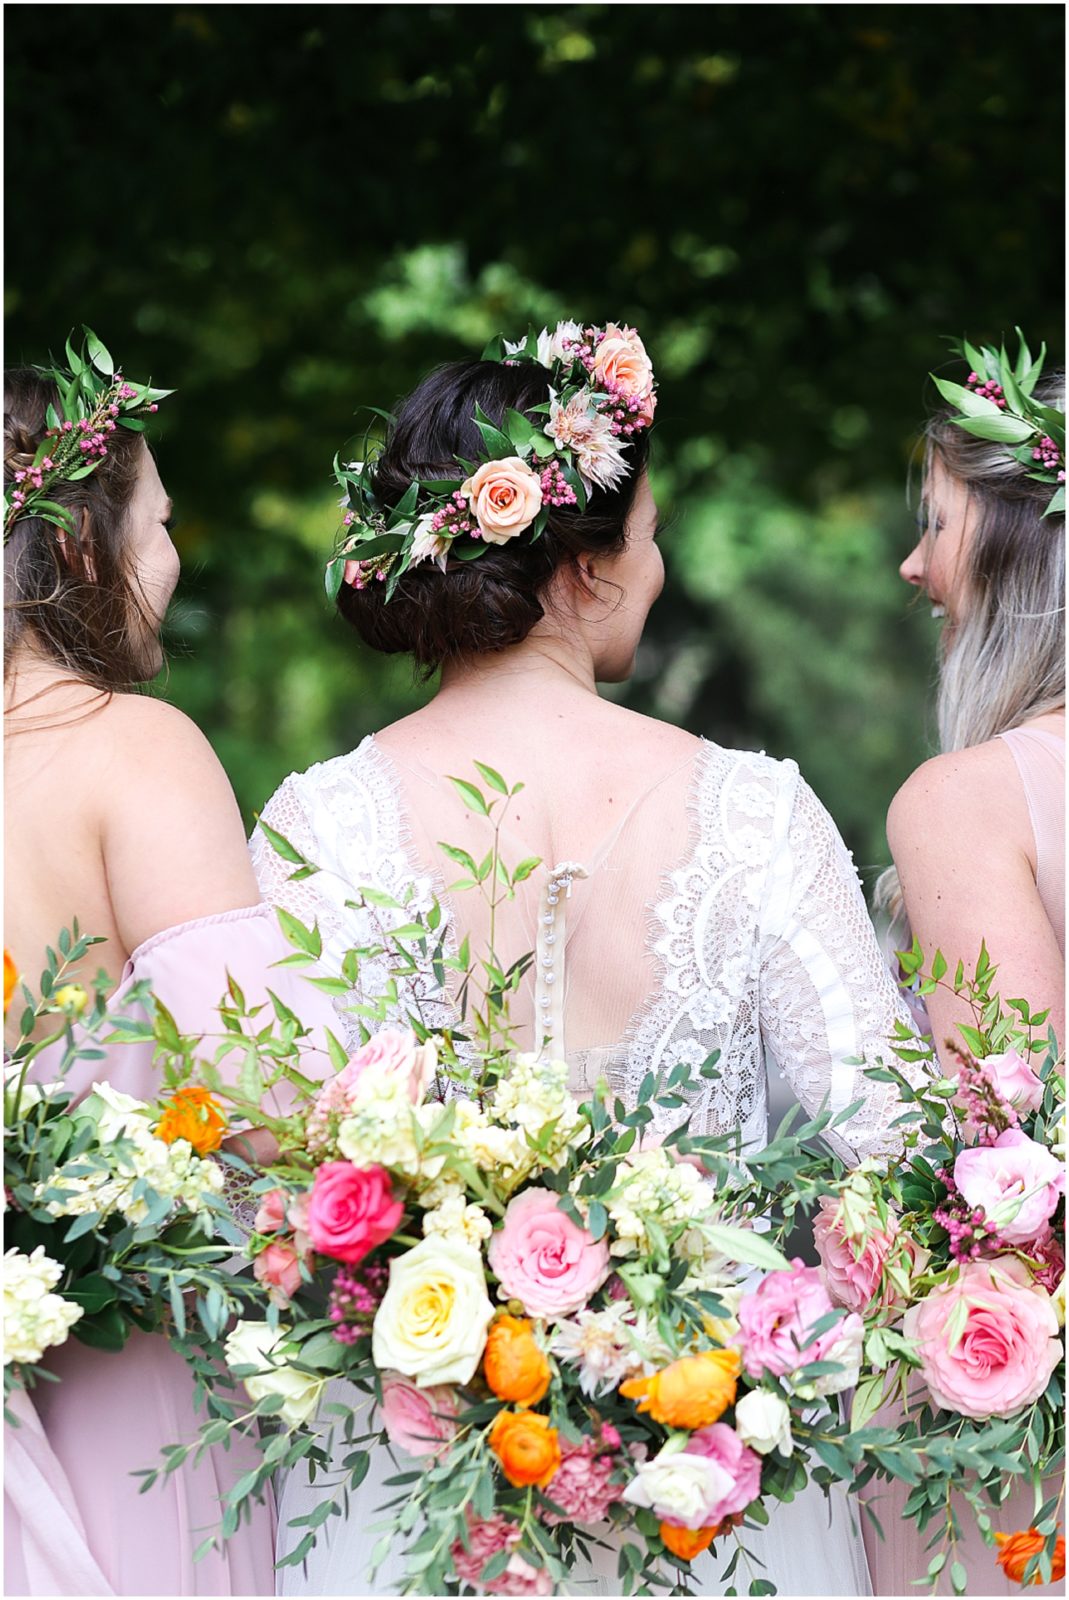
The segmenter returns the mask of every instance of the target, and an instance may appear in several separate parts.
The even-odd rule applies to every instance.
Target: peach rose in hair
[[[461,492],[469,499],[484,540],[494,544],[503,544],[527,529],[537,516],[542,504],[542,492],[540,478],[519,456],[513,456],[485,463],[461,486]]]

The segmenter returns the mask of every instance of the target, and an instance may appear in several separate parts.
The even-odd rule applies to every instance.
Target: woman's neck
[[[557,634],[536,634],[502,651],[478,655],[458,662],[447,662],[442,669],[439,695],[451,698],[476,692],[501,691],[507,686],[509,693],[580,692],[597,696],[595,669],[592,657],[582,642],[567,641]]]

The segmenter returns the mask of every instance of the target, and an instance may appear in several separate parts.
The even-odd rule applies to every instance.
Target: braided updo
[[[426,677],[444,662],[501,650],[522,642],[545,613],[544,590],[561,567],[576,566],[580,555],[614,555],[626,547],[626,524],[648,456],[648,433],[636,433],[626,452],[628,475],[615,490],[594,489],[583,514],[572,508],[551,508],[544,532],[536,541],[522,536],[501,545],[492,545],[474,561],[451,560],[444,572],[429,560],[405,572],[388,604],[384,600],[384,585],[373,583],[360,590],[343,583],[336,598],[339,612],[371,647],[384,653],[410,653]],[[414,481],[456,476],[458,458],[477,460],[484,444],[474,419],[477,405],[497,425],[510,408],[530,416],[540,427],[545,420],[531,410],[549,399],[549,371],[541,366],[476,360],[449,364],[432,373],[402,402],[373,471],[377,503],[391,509]]]

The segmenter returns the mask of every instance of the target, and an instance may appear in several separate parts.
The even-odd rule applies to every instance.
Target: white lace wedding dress
[[[583,1096],[601,1075],[631,1107],[647,1072],[685,1062],[697,1068],[719,1048],[719,1079],[696,1077],[685,1116],[696,1134],[741,1130],[744,1150],[767,1143],[766,1051],[808,1110],[863,1101],[862,1107],[835,1138],[846,1159],[880,1153],[898,1142],[888,1126],[898,1112],[892,1088],[867,1080],[848,1059],[884,1054],[896,1017],[907,1017],[878,949],[852,862],[829,816],[791,763],[703,743],[689,759],[654,779],[546,909],[541,869],[496,916],[495,947],[505,964],[538,946],[538,962],[512,1008],[522,1044],[550,1034],[559,1049],[565,1030],[574,1091]],[[476,851],[478,821],[462,808],[450,783],[420,767],[402,766],[369,737],[352,753],[289,777],[266,806],[262,817],[322,870],[299,882],[257,829],[251,846],[264,897],[319,925],[327,968],[336,972],[346,949],[376,945],[384,929],[411,916],[348,905],[365,886],[426,912],[437,897],[450,949],[467,933],[477,954],[486,938],[486,912],[472,893],[449,900],[439,867],[439,840]],[[809,1489],[789,1505],[776,1506],[767,1530],[747,1530],[746,1543],[764,1566],[732,1580],[744,1594],[752,1577],[770,1577],[781,1594],[841,1596],[871,1593],[856,1512],[844,1494]],[[278,1573],[282,1595],[366,1594],[377,1510],[391,1495],[381,1481],[399,1469],[382,1450],[344,1518],[330,1518],[305,1565]],[[398,1015],[417,1009],[430,1026],[455,1023],[457,1013],[428,965],[399,984]],[[279,1554],[293,1548],[301,1533],[286,1526],[318,1505],[323,1491],[299,1468],[280,1487]],[[599,1552],[591,1569],[573,1572],[568,1593],[618,1593],[615,1553]],[[728,1550],[693,1562],[694,1585],[701,1594],[722,1594]],[[514,866],[524,850],[522,801],[516,801],[503,837],[503,854]],[[399,1552],[380,1567],[373,1593],[395,1592],[403,1576]],[[386,965],[372,959],[362,965],[362,990],[382,994]],[[356,1047],[357,1023],[344,1009],[352,996],[337,999],[339,1037]],[[366,1403],[350,1386],[330,1398]]]

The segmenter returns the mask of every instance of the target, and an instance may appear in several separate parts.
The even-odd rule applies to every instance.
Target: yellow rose
[[[461,493],[469,499],[484,540],[494,544],[503,544],[527,529],[537,516],[542,504],[541,478],[519,457],[514,456],[485,463],[461,486]]]
[[[482,1356],[494,1309],[487,1295],[482,1257],[472,1246],[456,1238],[434,1234],[391,1262],[389,1287],[374,1317],[372,1354],[375,1365],[414,1378],[420,1388],[446,1383],[464,1384],[472,1379]]]

